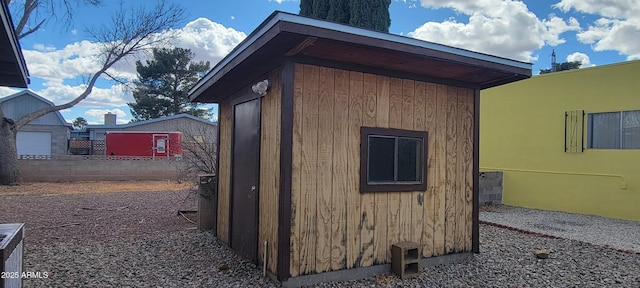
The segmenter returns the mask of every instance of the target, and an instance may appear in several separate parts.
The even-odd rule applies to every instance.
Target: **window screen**
[[[594,113],[589,114],[589,148],[596,149],[640,149],[640,110],[634,111],[622,111],[616,112]]]

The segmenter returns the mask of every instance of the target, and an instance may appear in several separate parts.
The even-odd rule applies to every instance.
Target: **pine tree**
[[[179,48],[168,49],[164,48],[154,48],[153,53],[153,59],[147,60],[145,65],[141,61],[136,61],[136,69],[138,73],[138,80],[134,82],[136,87],[132,93],[136,103],[127,103],[131,109],[131,114],[135,118],[131,121],[138,121],[184,113],[200,117],[210,116],[210,111],[198,108],[197,103],[191,103],[188,98],[188,91],[199,79],[201,74],[207,72],[210,66],[209,62],[191,62],[195,55],[189,49]]]
[[[87,127],[86,126],[88,123],[86,119],[82,117],[78,117],[73,120],[72,125],[73,129],[79,130],[83,130]]]
[[[562,71],[570,70],[579,69],[582,64],[581,61],[566,61],[568,62],[558,63],[554,63],[555,67],[555,69],[541,69],[539,70],[539,74],[544,74]]]
[[[322,19],[326,19],[328,15],[329,9],[329,1],[325,0],[313,0],[313,17],[315,18]]]
[[[350,12],[349,1],[341,0],[329,0],[329,10],[326,18],[325,19],[329,21],[347,24],[349,24]]]
[[[301,0],[300,5],[300,15],[320,19],[341,23],[363,28],[371,29],[388,33],[390,22],[389,8],[391,0]]]
[[[389,11],[389,7],[391,3],[391,0],[379,0],[375,1],[371,1],[378,5],[374,5],[374,15],[369,18],[373,20],[372,25],[367,27],[375,30],[387,32],[388,33],[391,22]]]
[[[300,10],[299,15],[309,17],[313,17],[313,0],[301,0],[300,3]]]

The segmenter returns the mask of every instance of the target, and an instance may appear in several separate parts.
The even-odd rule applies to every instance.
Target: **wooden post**
[[[217,229],[216,225],[217,221],[217,185],[216,176],[211,174],[206,174],[204,175],[199,175],[198,204],[198,213],[197,222],[198,230],[212,230],[215,235]]]

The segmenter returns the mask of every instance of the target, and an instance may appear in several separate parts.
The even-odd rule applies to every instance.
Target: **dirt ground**
[[[195,183],[186,182],[180,183],[173,181],[78,181],[80,182],[40,183],[25,183],[20,185],[10,186],[0,186],[0,196],[19,195],[66,194],[118,192],[151,191],[177,191],[189,189],[194,187]]]
[[[195,183],[181,183],[162,181],[96,181],[92,182],[48,183],[30,183],[14,186],[0,186],[0,223],[25,223],[25,237],[27,245],[72,241],[85,241],[89,240],[108,241],[119,238],[136,237],[146,234],[154,234],[195,228],[196,213],[190,212],[196,210],[196,196],[191,189]],[[182,215],[177,211],[185,211]]]

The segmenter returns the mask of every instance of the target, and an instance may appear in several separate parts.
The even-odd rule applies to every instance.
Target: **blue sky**
[[[584,67],[588,67],[640,59],[640,0],[530,0],[524,1],[502,0],[393,0],[390,8],[391,22],[390,33],[397,34],[475,51],[532,63],[534,74],[550,66],[552,49],[556,51],[558,62],[571,61],[582,61]],[[83,89],[83,79],[96,70],[97,45],[86,34],[87,27],[109,23],[111,13],[118,8],[119,1],[105,0],[101,7],[79,6],[72,24],[68,27],[50,22],[39,31],[21,40],[22,49],[31,75],[30,89],[57,104],[62,104],[76,97]],[[196,60],[208,60],[214,65],[250,33],[275,10],[299,13],[299,0],[244,0],[222,1],[198,0],[166,0],[183,6],[187,13],[186,20],[175,27],[182,32],[174,45],[192,50],[196,55]],[[133,102],[130,92],[118,84],[102,80],[87,99],[73,108],[61,112],[68,122],[82,116],[92,124],[102,124],[104,113],[111,112],[118,116],[118,123],[127,123],[131,118],[127,102]],[[121,76],[131,80],[135,79],[135,58],[114,67]],[[124,1],[125,5],[154,5],[155,0]],[[20,90],[0,87],[0,98]],[[21,0],[14,0],[11,5],[19,4]]]

